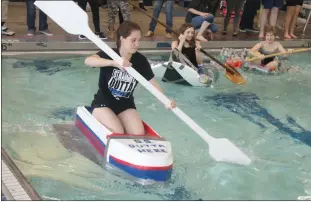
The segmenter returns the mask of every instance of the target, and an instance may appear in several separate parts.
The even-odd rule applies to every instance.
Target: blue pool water
[[[113,175],[105,171],[90,159],[63,145],[52,129],[52,124],[61,123],[72,124],[76,108],[80,105],[89,105],[97,89],[99,69],[86,67],[83,63],[85,56],[64,56],[60,59],[52,56],[3,57],[2,68],[2,144],[19,168],[43,199],[51,200],[193,200],[296,200],[298,196],[311,195],[311,67],[307,53],[292,55],[287,64],[301,68],[299,72],[273,76],[256,75],[249,72],[241,72],[246,79],[246,85],[236,86],[221,75],[214,88],[197,88],[160,82],[167,95],[176,99],[179,107],[211,135],[218,138],[223,137],[227,138],[240,147],[253,161],[251,165],[245,166],[216,162],[209,156],[208,147],[193,131],[171,112],[167,110],[146,90],[141,85],[136,89],[135,96],[138,110],[142,118],[158,132],[172,143],[174,155],[174,168],[171,181],[163,186],[143,187],[125,179]],[[147,56],[153,64],[167,59],[167,55],[155,56]]]

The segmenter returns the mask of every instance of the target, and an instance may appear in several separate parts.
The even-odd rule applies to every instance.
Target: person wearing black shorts
[[[286,1],[287,11],[285,19],[284,32],[284,38],[287,39],[292,39],[292,38],[296,39],[297,37],[298,36],[294,35],[294,30],[298,16],[298,15],[302,8],[303,2],[303,0],[288,0]]]
[[[95,95],[91,105],[94,109],[92,113],[95,118],[113,132],[113,133],[139,135],[145,134],[144,128],[141,120],[136,110],[133,93],[138,83],[138,81],[127,72],[124,68],[131,66],[155,87],[160,91],[163,92],[161,88],[155,79],[150,65],[146,57],[137,51],[140,42],[141,34],[141,30],[138,24],[130,21],[124,21],[119,27],[117,31],[117,49],[114,51],[124,59],[122,65],[110,58],[105,52],[101,51],[94,55],[87,57],[85,61],[85,64],[92,67],[100,67],[99,84],[99,89]],[[169,109],[175,107],[175,101],[171,100],[167,107]]]
[[[275,27],[278,15],[278,13],[279,9],[283,7],[284,1],[285,0],[262,0],[263,10],[261,13],[260,18],[260,27],[259,38],[264,38],[264,29],[267,19],[269,12],[271,12],[270,14],[270,18],[269,22],[272,27]]]

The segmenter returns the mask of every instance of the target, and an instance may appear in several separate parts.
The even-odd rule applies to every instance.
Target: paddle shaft
[[[280,53],[276,53],[268,55],[266,55],[263,59],[269,58],[271,57],[278,56],[286,54],[290,54],[291,53],[287,51],[287,52]],[[311,50],[310,48],[302,48],[294,50],[293,49],[292,53],[305,52]],[[245,62],[250,62],[260,59],[260,57],[253,57],[255,58],[246,59]]]

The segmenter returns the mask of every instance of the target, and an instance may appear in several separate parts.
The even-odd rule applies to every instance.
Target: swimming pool
[[[174,155],[174,168],[171,181],[164,186],[144,187],[106,172],[90,159],[76,152],[78,146],[70,145],[65,148],[56,133],[52,131],[52,124],[61,123],[72,123],[77,105],[89,105],[97,89],[99,69],[86,67],[83,63],[85,55],[62,55],[61,59],[54,55],[4,56],[2,63],[2,145],[32,185],[43,199],[76,200],[247,200],[296,200],[298,196],[311,194],[311,90],[311,68],[307,53],[292,55],[288,63],[300,67],[301,72],[274,76],[257,75],[247,72],[241,72],[248,82],[243,86],[235,86],[222,75],[213,88],[197,88],[160,82],[168,96],[174,97],[182,110],[214,137],[226,137],[237,145],[251,157],[254,162],[249,166],[241,166],[224,163],[218,163],[211,159],[208,153],[208,146],[190,129],[173,114],[167,110],[146,90],[141,85],[137,89],[135,95],[138,110],[142,118],[147,122],[161,135],[171,141]],[[146,55],[154,63],[168,59],[168,55],[163,54],[156,56]],[[72,137],[72,141],[77,141]]]

